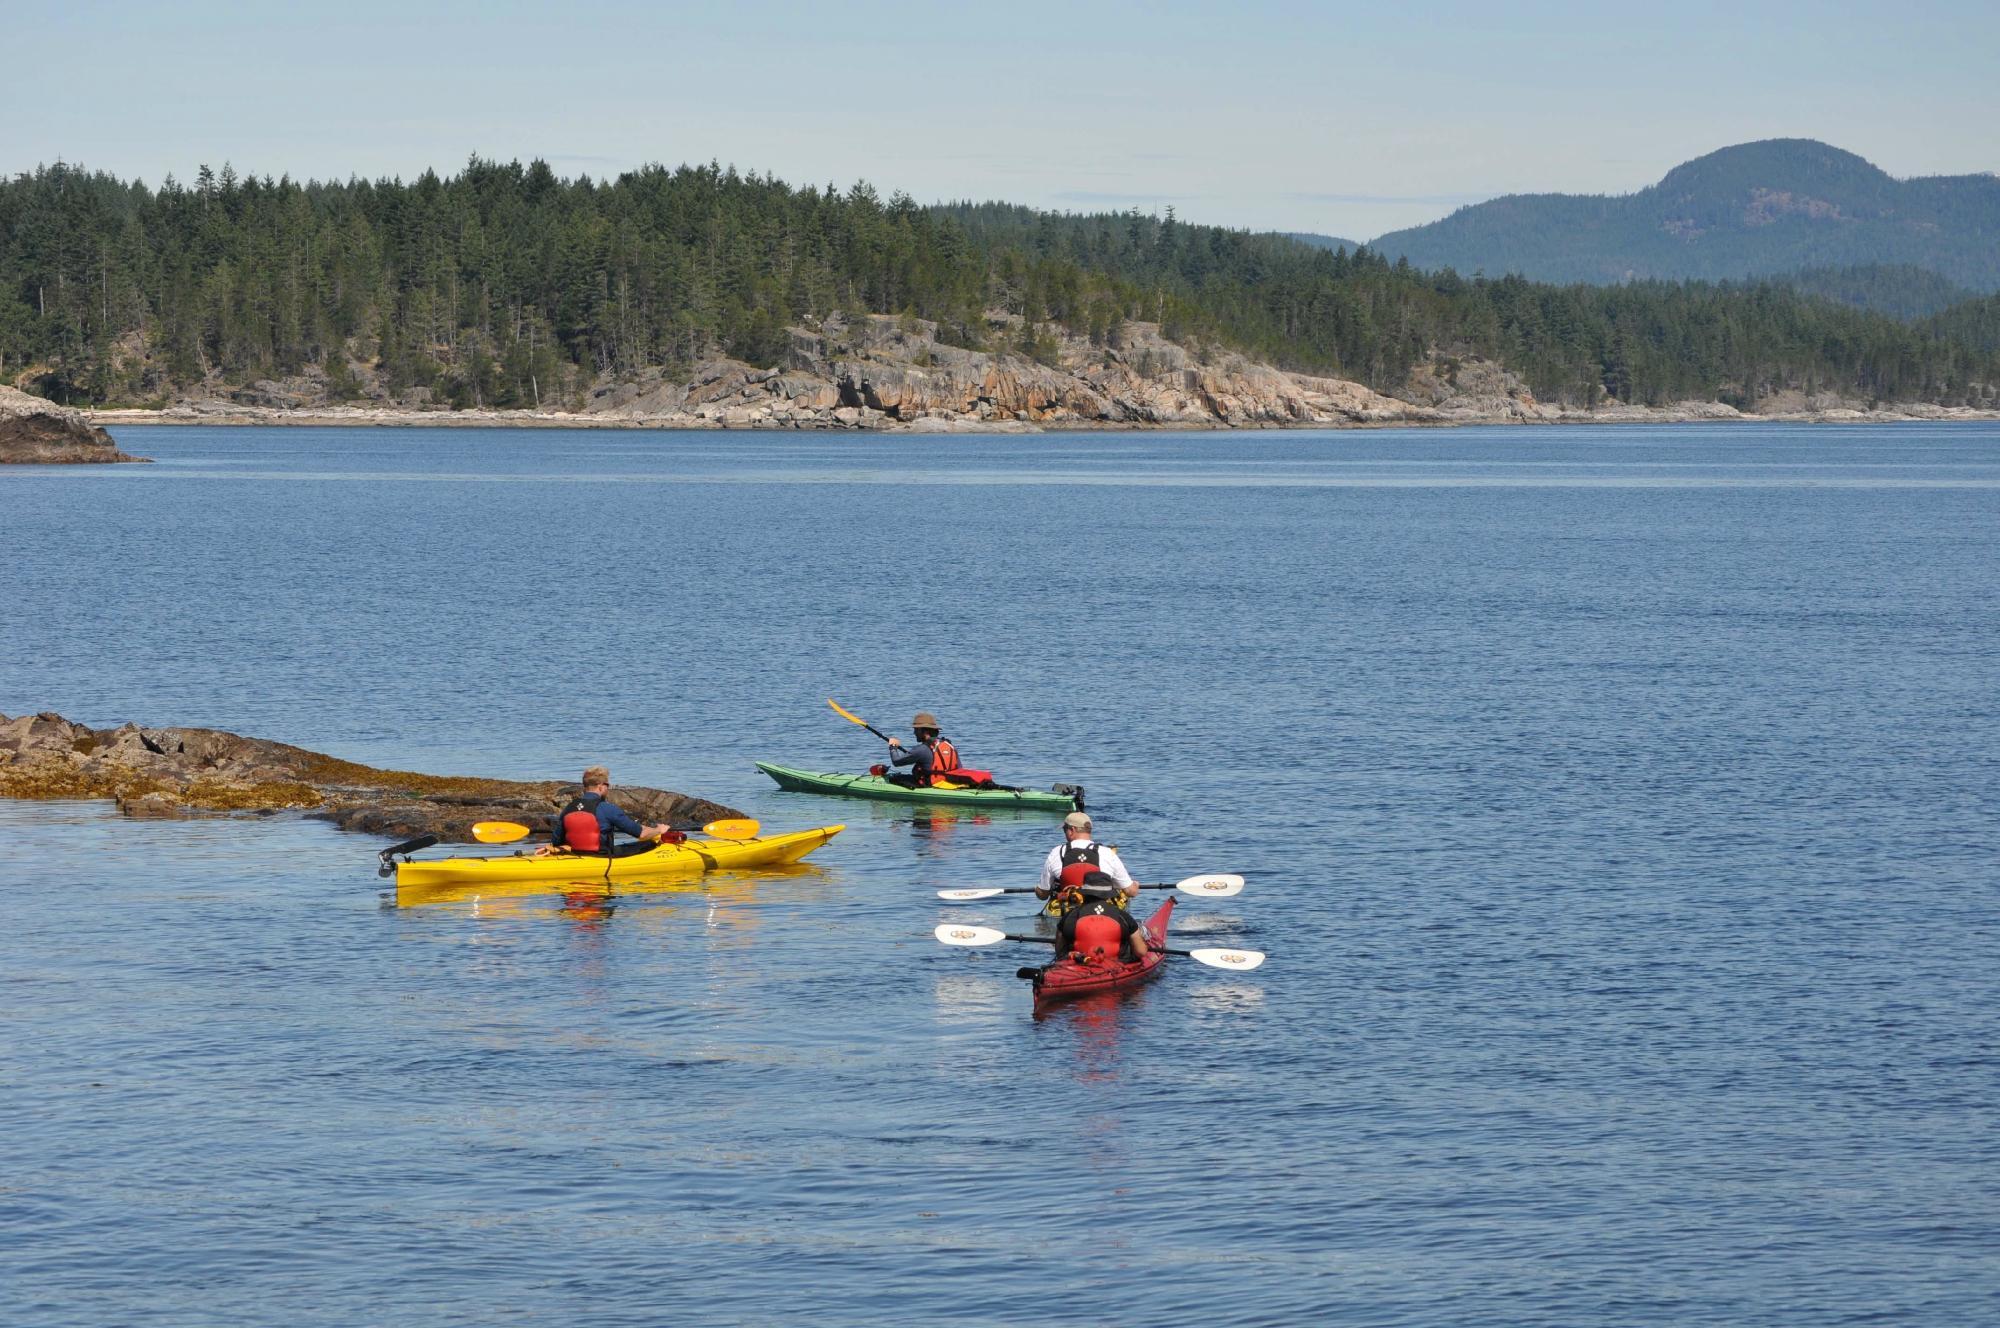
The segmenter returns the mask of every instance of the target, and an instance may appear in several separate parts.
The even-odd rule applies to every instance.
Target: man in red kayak
[[[1149,952],[1148,938],[1144,929],[1124,907],[1128,894],[1103,873],[1092,873],[1093,879],[1079,887],[1084,902],[1064,915],[1058,927],[1056,956],[1086,964],[1135,963]]]
[[[914,787],[928,787],[938,782],[938,777],[959,772],[963,768],[956,747],[942,736],[938,720],[931,712],[923,711],[917,713],[911,722],[917,745],[906,749],[896,736],[886,738],[893,766],[913,766],[909,782]],[[890,776],[896,782],[903,782],[902,777]]]
[[[1093,874],[1101,874],[1125,891],[1133,889],[1132,877],[1114,848],[1094,842],[1092,821],[1088,814],[1078,811],[1065,816],[1063,825],[1064,843],[1051,850],[1044,862],[1040,880],[1035,892],[1038,899],[1047,900],[1055,895],[1069,901]]]
[[[605,766],[592,766],[582,773],[583,791],[561,807],[553,822],[550,852],[565,848],[574,852],[617,857],[648,851],[659,842],[675,842],[679,837],[666,822],[644,827],[608,799],[609,773]],[[613,847],[613,833],[625,833],[637,842]]]

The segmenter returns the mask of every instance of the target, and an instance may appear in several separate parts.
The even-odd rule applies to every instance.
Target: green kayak
[[[999,786],[978,788],[913,787],[896,783],[875,775],[806,771],[757,761],[757,766],[782,788],[788,791],[917,803],[1038,809],[1065,812],[1083,808],[1083,788],[1059,783],[1048,792]]]

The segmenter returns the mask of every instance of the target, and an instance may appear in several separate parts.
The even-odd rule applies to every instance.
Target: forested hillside
[[[1906,322],[1921,319],[1975,298],[1974,293],[1927,269],[1905,264],[1889,265],[1874,264],[1835,268],[1808,268],[1779,279],[1802,293],[1885,314]]]
[[[1923,326],[1931,335],[1990,354],[2000,355],[2000,294],[1958,305],[1927,320]]]
[[[1914,328],[1774,286],[1635,284],[1606,289],[1424,274],[1368,251],[1320,250],[1287,239],[1140,215],[1066,216],[995,204],[926,207],[861,186],[795,188],[769,177],[717,167],[648,168],[605,182],[558,179],[546,165],[474,161],[452,178],[307,184],[223,171],[153,188],[58,164],[0,185],[0,377],[70,402],[147,402],[265,377],[321,372],[334,400],[360,393],[360,377],[387,394],[501,408],[571,402],[590,383],[691,366],[718,353],[769,366],[786,357],[789,327],[843,312],[905,313],[937,323],[942,342],[1049,359],[1057,327],[1115,350],[1127,320],[1158,321],[1169,337],[1197,347],[1234,348],[1286,368],[1349,378],[1392,393],[1430,359],[1478,355],[1510,366],[1544,399],[1590,405],[1606,395],[1651,405],[1690,398],[1750,403],[1782,389],[1832,390],[1875,401],[1985,402],[1999,379],[1993,350],[1956,339],[1944,323]]]

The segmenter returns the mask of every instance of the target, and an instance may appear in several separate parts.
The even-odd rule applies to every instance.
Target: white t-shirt
[[[1058,881],[1062,866],[1062,856],[1066,848],[1093,847],[1094,841],[1087,838],[1067,842],[1052,849],[1045,860],[1041,876],[1040,889],[1051,890]],[[1107,845],[1097,845],[1099,856],[1097,869],[1109,875],[1123,887],[1129,888],[1133,885],[1132,877],[1114,848]]]

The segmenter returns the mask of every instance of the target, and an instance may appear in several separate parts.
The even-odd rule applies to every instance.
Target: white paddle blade
[[[1186,894],[1213,897],[1230,897],[1238,894],[1244,889],[1245,881],[1241,875],[1229,874],[1205,874],[1184,879],[1176,883],[1175,889]]]
[[[944,944],[958,946],[981,946],[995,944],[1007,939],[1006,934],[998,929],[950,924],[941,924],[934,929],[935,938]]]
[[[1220,949],[1211,948],[1191,950],[1188,956],[1205,965],[1238,971],[1248,971],[1256,969],[1264,963],[1266,956],[1261,952],[1248,950]],[[940,927],[940,934],[946,929]]]
[[[960,901],[984,899],[1001,895],[1005,891],[1001,888],[956,888],[937,891],[938,897],[945,900]]]

